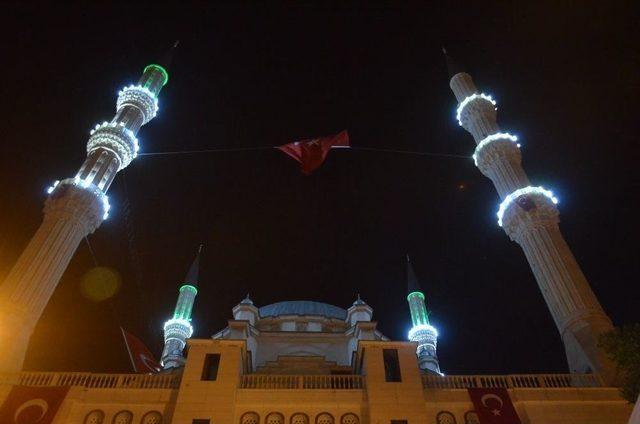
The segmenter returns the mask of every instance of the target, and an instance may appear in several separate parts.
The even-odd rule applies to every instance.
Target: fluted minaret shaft
[[[185,359],[183,355],[183,351],[186,345],[186,341],[193,333],[193,328],[191,324],[191,317],[193,306],[197,292],[197,287],[200,256],[202,247],[201,245],[185,279],[185,283],[179,288],[179,294],[174,311],[173,318],[167,321],[164,326],[164,338],[165,342],[161,360],[164,369],[179,367],[184,365]]]
[[[0,311],[2,339],[12,342],[0,344],[0,372],[13,372],[21,369],[30,337],[35,326],[81,240],[96,229],[108,215],[109,203],[106,193],[117,172],[127,166],[136,157],[138,149],[137,133],[141,126],[153,119],[157,110],[157,96],[168,78],[167,71],[161,65],[148,65],[137,85],[126,87],[120,92],[117,100],[116,113],[112,120],[98,125],[91,131],[87,146],[87,158],[74,177],[55,182],[48,190],[49,195],[45,202],[43,222],[0,287]]]
[[[431,372],[441,374],[437,353],[437,340],[438,334],[436,329],[430,323],[425,301],[425,297],[419,287],[415,273],[408,257],[407,258],[408,295],[407,300],[409,305],[412,322],[412,326],[408,337],[410,341],[417,343],[417,354],[419,366],[422,370]]]
[[[612,328],[612,324],[596,298],[560,231],[558,212],[555,206],[557,201],[551,192],[540,187],[532,187],[527,176],[521,166],[521,156],[517,138],[507,133],[502,133],[496,122],[496,112],[495,103],[491,97],[478,92],[470,75],[460,71],[451,77],[450,86],[459,104],[457,114],[459,122],[474,138],[477,146],[473,157],[479,170],[493,182],[502,200],[498,213],[499,223],[510,238],[520,244],[524,252],[563,340],[571,372],[598,372],[609,382],[614,376],[614,369],[604,353],[598,347],[598,336]]]

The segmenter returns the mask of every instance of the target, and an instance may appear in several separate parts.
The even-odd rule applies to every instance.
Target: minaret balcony
[[[471,115],[478,113],[480,114],[487,113],[495,119],[497,107],[496,106],[496,102],[490,95],[474,93],[460,102],[456,112],[456,117],[460,126],[467,128],[467,124],[470,119]]]
[[[75,216],[81,216],[85,215],[89,216],[92,223],[90,227],[95,229],[103,220],[107,218],[110,208],[108,196],[99,188],[95,185],[78,177],[74,177],[55,182],[47,191],[50,195],[45,204],[45,213],[50,214],[55,212],[65,214],[71,214]]]
[[[520,144],[517,137],[508,133],[496,133],[485,138],[478,143],[472,156],[477,167],[482,170],[489,167],[495,160],[503,157],[511,159],[519,163],[521,159],[520,152]]]
[[[498,225],[504,228],[508,235],[514,240],[518,239],[521,232],[537,228],[557,225],[559,213],[556,207],[558,200],[551,191],[540,187],[529,186],[516,190],[504,198],[497,213],[498,221]]]
[[[178,319],[174,318],[169,320],[165,322],[164,327],[165,339],[173,337],[182,337],[186,339],[191,337],[193,333],[193,328],[191,324],[188,320],[182,319]]]
[[[412,341],[416,341],[433,340],[433,341],[437,340],[438,334],[436,328],[428,324],[422,324],[413,327],[409,332],[408,339]]]
[[[125,127],[124,123],[112,123],[105,122],[97,125],[90,133],[90,137],[87,144],[87,152],[90,153],[95,150],[101,148],[110,151],[118,157],[120,164],[119,170],[125,168],[137,155],[139,148],[138,140],[131,130]]]
[[[141,111],[143,115],[143,124],[145,124],[151,120],[156,116],[158,109],[158,100],[155,94],[145,87],[140,85],[131,85],[124,88],[119,92],[117,102],[117,110],[119,110],[126,106],[131,106]]]

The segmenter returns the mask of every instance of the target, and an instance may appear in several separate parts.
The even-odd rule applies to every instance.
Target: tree
[[[615,362],[623,377],[623,385],[621,389],[621,393],[624,398],[632,403],[636,402],[640,393],[640,323],[636,323],[618,328],[602,335],[600,339],[600,345],[605,351],[611,360]]]

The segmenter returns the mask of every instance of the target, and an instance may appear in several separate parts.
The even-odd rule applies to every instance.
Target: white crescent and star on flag
[[[504,404],[503,400],[497,395],[495,394],[485,394],[480,399],[483,406],[485,406],[488,410],[492,407],[490,407],[487,403],[488,400],[492,399],[496,400],[499,404],[499,406],[492,409],[491,409],[491,413],[495,416],[497,416],[501,415],[501,410]]]
[[[18,407],[13,415],[13,419],[15,424],[23,424],[22,420],[19,420],[22,413],[28,408],[32,407],[36,407],[40,408],[39,416],[35,419],[31,419],[28,424],[34,424],[42,420],[42,419],[46,414],[49,408],[48,402],[41,398],[37,399],[32,399],[25,402]]]

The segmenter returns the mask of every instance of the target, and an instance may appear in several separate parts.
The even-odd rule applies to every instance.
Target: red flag
[[[52,423],[70,387],[41,387],[13,386],[0,409],[0,423],[15,424],[48,424]]]
[[[121,328],[121,329],[132,363],[135,372],[140,373],[154,373],[159,372],[162,368],[160,364],[154,359],[153,355],[145,345],[136,337]]]
[[[469,395],[473,403],[480,420],[480,424],[522,424],[511,401],[508,391],[504,388],[491,388],[487,389],[481,388],[468,388]]]
[[[315,170],[322,165],[329,151],[333,147],[349,147],[349,137],[346,130],[335,135],[308,140],[303,140],[279,146],[276,147],[290,156],[301,164],[301,170],[305,175],[309,175]]]

